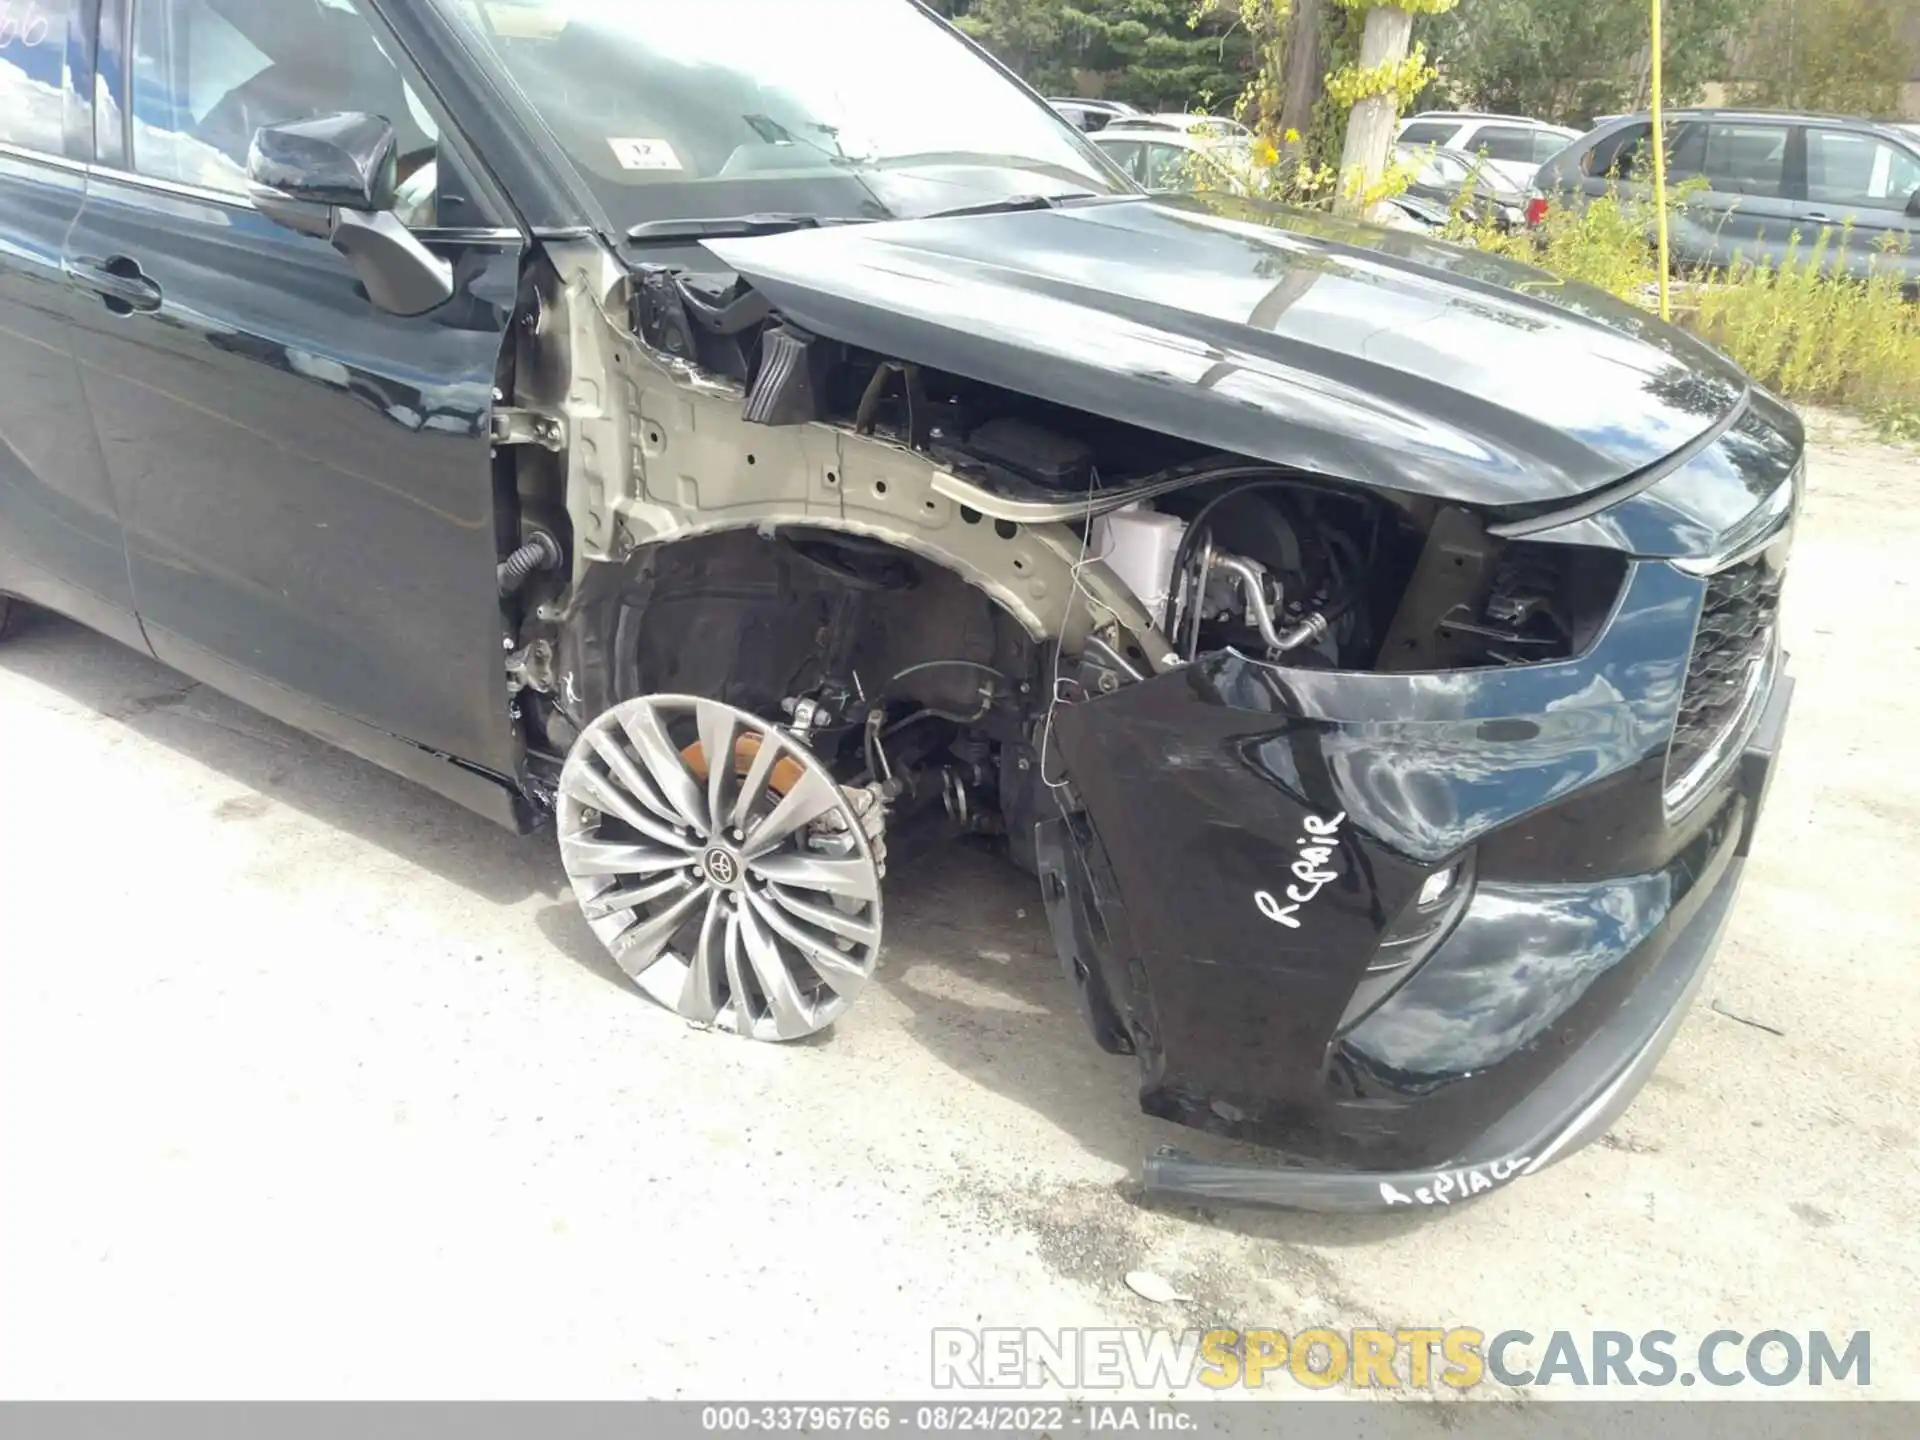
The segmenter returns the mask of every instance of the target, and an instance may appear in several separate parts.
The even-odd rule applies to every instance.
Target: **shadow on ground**
[[[1140,1114],[1134,1061],[1099,1052],[1088,1035],[1054,955],[1033,880],[982,850],[956,844],[890,878],[886,951],[880,983],[909,1013],[906,1030],[930,1057],[965,1079],[1035,1112],[1094,1155],[1136,1175],[1143,1156],[1166,1144],[1206,1158],[1260,1161],[1262,1154]],[[364,840],[495,905],[510,906],[540,895],[553,901],[535,917],[539,930],[561,953],[637,1003],[632,987],[580,919],[548,838],[513,834],[423,788],[260,714],[78,624],[34,612],[0,653],[0,668],[57,692],[101,717],[322,823]],[[1239,1234],[1309,1244],[1365,1243],[1415,1228],[1422,1221],[1404,1216],[1356,1217],[1175,1207],[1189,1218]],[[1150,1209],[1130,1180],[1115,1188],[1118,1201]],[[247,814],[247,802],[230,800],[221,807]]]

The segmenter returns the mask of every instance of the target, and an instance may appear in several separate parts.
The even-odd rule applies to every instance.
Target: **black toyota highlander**
[[[1775,615],[1804,472],[1800,424],[1713,349],[1597,292],[1463,248],[1226,196],[1149,197],[991,58],[912,0],[631,0],[20,0],[0,64],[0,624],[35,604],[67,615],[518,830],[550,827],[584,919],[643,995],[697,1026],[778,1042],[833,1024],[876,973],[887,887],[964,836],[1037,876],[1064,975],[1099,1046],[1137,1059],[1147,1111],[1272,1148],[1257,1167],[1149,1156],[1145,1180],[1161,1192],[1327,1208],[1446,1205],[1539,1169],[1602,1132],[1655,1065],[1700,983],[1737,891],[1789,704]]]

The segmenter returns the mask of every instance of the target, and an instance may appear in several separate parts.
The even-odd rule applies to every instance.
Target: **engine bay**
[[[518,668],[524,712],[544,754],[563,755],[597,708],[626,696],[671,692],[711,696],[799,733],[845,787],[870,791],[893,829],[1000,836],[1031,866],[1031,821],[1057,808],[1045,792],[1072,788],[1047,744],[1053,713],[1219,651],[1298,669],[1384,672],[1469,669],[1547,662],[1575,655],[1603,623],[1625,568],[1618,554],[1496,539],[1482,514],[1461,505],[1291,470],[801,330],[733,273],[648,264],[599,281],[603,294],[555,285],[540,313],[569,321],[525,346],[519,370],[536,403],[580,393],[579,367],[595,351],[625,372],[625,405],[599,408],[635,473],[586,486],[549,450],[527,449],[516,476],[524,529],[571,555],[573,576],[534,574],[521,598],[539,663]],[[726,486],[705,473],[711,462],[734,472]]]

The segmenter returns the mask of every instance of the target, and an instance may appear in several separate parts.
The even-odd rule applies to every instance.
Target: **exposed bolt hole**
[[[747,465],[752,466],[756,464],[756,456],[750,452],[746,457]]]
[[[1013,562],[1013,569],[1017,572],[1023,572],[1026,568],[1026,561],[1022,558],[1016,558]]]
[[[930,499],[924,502],[924,508],[928,513],[936,512],[938,508],[937,502]]]
[[[830,470],[825,473],[824,479],[826,485],[829,487],[837,486],[838,482],[837,472]]]
[[[959,511],[962,521],[967,524],[978,524],[983,516],[977,511],[969,507],[962,506]]]
[[[1464,557],[1456,556],[1453,562],[1456,567],[1460,567],[1464,566],[1466,562]]]
[[[1003,519],[995,521],[995,531],[1000,538],[1010,540],[1016,537],[1019,532],[1018,524]]]
[[[874,483],[874,494],[877,496],[885,496],[888,492],[888,483],[883,480],[879,480]]]

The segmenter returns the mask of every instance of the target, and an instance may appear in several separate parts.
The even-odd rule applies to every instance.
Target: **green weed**
[[[1903,297],[1899,266],[1876,260],[1866,280],[1835,272],[1849,236],[1828,229],[1808,246],[1796,235],[1783,258],[1774,263],[1738,256],[1723,268],[1680,275],[1671,283],[1672,318],[1726,352],[1755,380],[1790,400],[1848,408],[1869,417],[1890,438],[1920,438],[1920,305]],[[1597,287],[1649,309],[1658,309],[1658,271],[1648,206],[1617,194],[1595,198],[1585,209],[1555,204],[1535,230],[1511,233],[1456,222],[1455,238]]]

